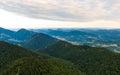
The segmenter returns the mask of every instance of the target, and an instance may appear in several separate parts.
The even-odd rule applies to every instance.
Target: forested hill
[[[23,48],[19,46],[14,45],[1,41],[0,42],[0,75],[68,75],[66,74],[71,75],[85,75],[85,73],[81,72],[77,67],[70,62],[65,60],[52,57],[39,53],[33,52],[24,48]]]
[[[8,70],[3,73],[3,75],[18,75],[16,74],[21,75],[85,75],[87,74],[83,73],[76,68],[75,67],[73,64],[67,61],[65,61],[61,59],[52,58],[46,59],[42,59],[35,57],[37,58],[24,58],[17,60],[11,64],[11,65]]]
[[[85,46],[81,46],[73,45],[69,43],[62,41],[61,41],[57,42],[57,43],[53,45],[48,47],[48,48],[41,50],[39,51],[45,53],[46,53],[52,56],[58,57],[63,59],[68,60],[72,62],[79,67],[80,70],[87,73],[87,75],[119,75],[120,73],[120,54],[115,53],[108,50],[104,48],[100,48]]]
[[[30,57],[38,55],[22,47],[10,44],[6,42],[0,41],[0,67],[2,67],[11,62],[19,58],[26,57]]]
[[[48,35],[40,33],[36,33],[38,34],[35,34],[29,39],[24,42],[23,41],[23,46],[29,49],[34,50],[42,49],[57,42],[59,40]]]

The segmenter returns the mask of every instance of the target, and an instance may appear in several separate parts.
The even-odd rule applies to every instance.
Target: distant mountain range
[[[113,51],[120,51],[120,41],[119,43],[120,39],[120,29],[35,29],[35,30],[33,29],[32,31],[44,33],[54,37],[58,38],[62,40],[68,41],[74,44],[81,45],[88,45],[94,47],[105,47]]]
[[[39,45],[39,49],[40,48],[45,48],[46,47],[45,42],[47,45],[47,41],[49,46],[51,44],[55,42],[56,42],[56,38],[60,40],[68,41],[69,42],[73,44],[80,45],[86,45],[94,47],[103,47],[107,48],[111,50],[119,53],[120,49],[120,30],[118,29],[115,30],[115,29],[108,30],[102,29],[95,30],[91,29],[68,29],[70,30],[58,29],[54,30],[50,29],[42,29],[42,30],[40,29],[36,30],[32,29],[32,30],[21,29],[15,32],[16,31],[7,30],[9,29],[0,28],[0,40],[6,41],[10,43],[22,45],[25,47],[25,46],[30,49],[30,48],[34,49],[38,49],[38,48],[37,46],[37,48],[33,48],[35,44],[35,42],[38,46],[38,43],[42,46],[40,47]],[[41,41],[41,39],[38,41],[38,38],[43,38],[42,39]],[[50,38],[48,39],[46,41],[46,38]],[[34,45],[31,44],[34,43]],[[38,35],[39,32],[39,37]],[[43,37],[40,36],[42,35]],[[44,45],[43,43],[44,41]],[[42,44],[40,44],[41,42]],[[35,41],[36,39],[36,42]],[[33,43],[30,43],[31,42]]]
[[[57,42],[59,40],[48,35],[42,33],[38,33],[24,29],[21,29],[17,31],[18,32],[7,30],[9,29],[0,28],[0,39],[1,41],[5,41],[13,44],[17,44],[21,46],[25,47],[29,49],[35,50],[44,48],[49,45],[51,45]]]

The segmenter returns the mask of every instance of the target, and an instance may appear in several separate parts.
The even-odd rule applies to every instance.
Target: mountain
[[[66,74],[73,75],[84,75],[86,74],[82,72],[75,66],[70,62],[65,60],[56,58],[49,56],[39,53],[33,52],[31,51],[16,45],[10,44],[6,42],[0,41],[0,75],[68,75]]]
[[[15,32],[7,29],[5,29],[0,27],[0,34],[3,34],[1,33],[8,35],[13,35],[14,33]]]
[[[62,38],[67,37],[71,38],[71,36],[75,38],[76,37],[81,37],[79,36],[83,37],[88,36],[86,35],[96,37],[96,36],[97,35],[86,32],[78,30],[67,30],[69,31],[65,30],[59,30],[61,29],[55,30],[49,29],[47,30],[39,30],[35,32],[41,32],[45,34],[47,34],[53,36],[60,36]],[[34,29],[33,31],[35,31]]]
[[[23,46],[29,49],[35,50],[44,48],[57,42],[58,40],[57,39],[45,34],[39,33],[38,33],[34,35],[29,39],[27,40],[23,43]]]
[[[1,41],[5,41],[13,44],[19,44],[24,41],[28,39],[33,35],[37,33],[24,29],[21,29],[16,32],[17,31],[12,31],[7,29],[1,28],[0,29],[0,39]]]
[[[7,40],[13,37],[11,36],[14,35],[15,32],[10,30],[6,29],[0,27],[0,40]]]
[[[120,38],[120,29],[79,29],[75,28],[77,29],[39,29],[33,30],[33,31],[45,33],[46,34],[57,38],[60,39],[68,41],[74,44],[84,45],[88,45],[94,47],[105,47],[110,50],[113,51],[119,51],[120,53],[120,45],[119,47],[120,42],[119,44]]]
[[[113,29],[109,30],[111,29],[107,30],[104,29],[100,30],[90,31],[90,33],[92,33],[93,35],[93,33],[100,36],[100,37],[105,38],[109,40],[120,40],[120,30],[114,29]],[[112,34],[112,35],[111,36],[111,34]]]
[[[24,29],[19,29],[21,30],[18,30],[15,34],[14,38],[17,38],[19,40],[23,40],[24,41],[28,39],[33,35],[37,33]]]
[[[119,61],[120,57],[120,54],[112,52],[104,48],[100,48],[85,46],[73,45],[67,42],[61,41],[57,42],[57,43],[53,45],[48,47],[45,49],[38,51],[41,52],[46,53],[52,56],[64,59],[70,61],[79,67],[80,70],[86,73],[88,74],[86,75],[119,75],[120,73],[120,59]]]

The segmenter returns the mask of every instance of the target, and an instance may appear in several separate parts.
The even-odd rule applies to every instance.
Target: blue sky
[[[41,28],[52,27],[50,28],[57,27],[78,27],[83,28],[87,27],[109,28],[120,28],[120,0],[0,0],[0,25],[1,27],[14,28],[22,27],[27,28]],[[22,21],[23,19],[23,23]]]

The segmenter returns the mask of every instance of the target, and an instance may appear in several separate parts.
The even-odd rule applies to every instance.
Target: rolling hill
[[[74,68],[74,65],[69,62],[62,60],[54,58],[47,59],[33,58],[24,58],[16,60],[14,63],[12,63],[8,70],[3,73],[3,75],[17,75],[15,74],[22,75],[85,75],[85,74],[81,72],[76,68]]]
[[[94,47],[105,47],[110,50],[113,51],[120,51],[120,45],[119,47],[120,41],[119,43],[120,39],[120,29],[90,29],[88,28],[84,29],[80,28],[82,29],[77,28],[79,29],[75,28],[76,29],[72,28],[68,29],[61,28],[63,29],[36,29],[32,31],[34,31],[44,33],[51,36],[64,40],[68,41],[74,44],[84,45],[88,45]]]
[[[4,67],[4,65],[8,64],[15,60],[19,58],[26,57],[30,57],[38,55],[22,47],[10,44],[6,42],[0,41],[0,68],[3,67]]]
[[[33,35],[30,39],[26,40],[23,44],[23,46],[29,49],[34,50],[42,49],[57,42],[59,40],[48,35],[40,33],[37,34]]]
[[[112,52],[104,48],[100,48],[85,46],[73,45],[69,43],[62,41],[61,41],[57,42],[57,43],[53,45],[48,47],[45,49],[38,51],[41,52],[46,53],[52,56],[64,59],[70,61],[79,67],[80,70],[86,73],[88,74],[86,75],[119,75],[120,73],[120,54]]]
[[[0,75],[65,75],[69,74],[70,75],[84,75],[86,74],[82,72],[75,66],[70,62],[65,60],[56,58],[49,56],[39,53],[33,52],[22,47],[15,45],[10,44],[6,42],[0,41]]]
[[[28,39],[35,34],[37,33],[24,29],[21,29],[19,30],[15,33],[14,38],[18,38],[16,39],[24,41]]]

